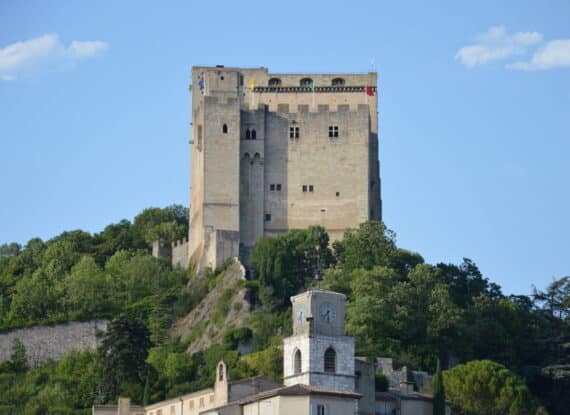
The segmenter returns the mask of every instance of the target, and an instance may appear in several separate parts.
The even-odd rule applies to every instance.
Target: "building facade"
[[[228,257],[236,256],[246,263],[255,242],[264,236],[271,236],[316,224],[325,227],[333,240],[342,237],[344,231],[370,219],[382,220],[378,150],[377,74],[272,74],[265,68],[196,67],[192,68],[190,231],[188,241],[172,245],[172,252],[177,251],[175,265],[187,260],[199,268],[220,266]],[[179,253],[187,251],[187,259]]]

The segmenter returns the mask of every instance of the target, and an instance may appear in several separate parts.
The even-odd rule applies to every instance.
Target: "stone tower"
[[[263,68],[229,68],[218,67],[192,67],[192,98],[190,230],[188,246],[175,245],[172,252],[187,249],[189,260],[199,268],[220,266],[228,257],[237,256],[246,264],[253,246],[260,238],[314,225],[321,225],[326,228],[332,240],[341,238],[345,230],[371,219],[381,220],[380,180],[378,154],[377,74],[274,74]]]
[[[220,69],[213,71],[199,71],[196,86],[192,91],[191,192],[190,226],[189,239],[191,260],[200,268],[207,266],[217,267],[227,258],[238,255],[239,239],[239,230],[240,114],[240,102],[238,88],[239,72]]]
[[[345,336],[344,329],[345,305],[345,295],[331,291],[311,290],[295,296],[291,297],[293,317],[293,335],[284,339],[284,381],[285,385],[303,384],[330,389],[355,392],[355,372],[354,337]]]

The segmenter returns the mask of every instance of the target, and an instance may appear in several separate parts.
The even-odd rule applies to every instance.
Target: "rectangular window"
[[[323,405],[317,405],[317,408],[316,415],[326,415],[325,412],[325,406]]]
[[[299,127],[290,127],[289,130],[289,137],[292,138],[299,138],[300,134],[300,130]]]
[[[270,191],[275,191],[275,184],[270,184]]]
[[[307,192],[307,185],[302,185],[302,190],[303,192]]]
[[[339,137],[339,133],[338,126],[329,126],[329,135],[327,135],[331,138],[335,138]]]
[[[271,214],[267,214],[266,212],[265,217],[265,221],[267,222],[271,221]]]
[[[336,197],[339,197],[340,196],[340,192],[336,192]]]
[[[280,184],[276,184],[276,190],[280,192],[282,189],[282,185]]]
[[[313,192],[314,190],[314,186],[313,185],[309,185],[309,192]]]

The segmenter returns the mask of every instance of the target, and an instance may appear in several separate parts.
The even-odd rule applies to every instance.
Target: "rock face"
[[[235,257],[233,261],[224,272],[223,277],[212,291],[208,293],[199,305],[183,318],[175,322],[171,330],[171,335],[184,339],[191,339],[187,352],[194,353],[205,349],[214,344],[221,342],[225,330],[231,327],[237,328],[245,326],[250,316],[250,305],[247,299],[247,289],[242,287],[240,283],[246,280],[244,267]]]
[[[107,330],[108,320],[98,319],[84,322],[74,322],[45,326],[37,326],[11,330],[0,334],[0,362],[10,360],[12,351],[13,340],[18,338],[26,348],[28,363],[33,367],[50,360],[59,360],[73,350],[80,351],[96,348],[102,336]]]

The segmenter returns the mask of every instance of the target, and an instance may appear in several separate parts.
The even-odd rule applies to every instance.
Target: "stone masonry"
[[[174,267],[186,259],[200,269],[220,266],[228,257],[237,256],[246,264],[252,248],[260,238],[314,225],[323,225],[333,240],[341,238],[345,230],[371,219],[381,220],[382,213],[378,149],[377,74],[273,74],[266,68],[234,68],[197,66],[192,68],[191,155],[190,230],[187,244],[183,241],[165,250],[156,250],[156,255],[171,256]],[[186,256],[180,252],[187,248]]]
[[[108,321],[103,319],[80,322],[72,322],[47,326],[37,326],[11,330],[0,334],[0,362],[10,360],[12,351],[13,340],[18,339],[24,344],[27,354],[28,363],[33,367],[50,360],[59,360],[72,350],[81,351],[89,349],[95,349],[99,343],[100,335],[106,332]]]

